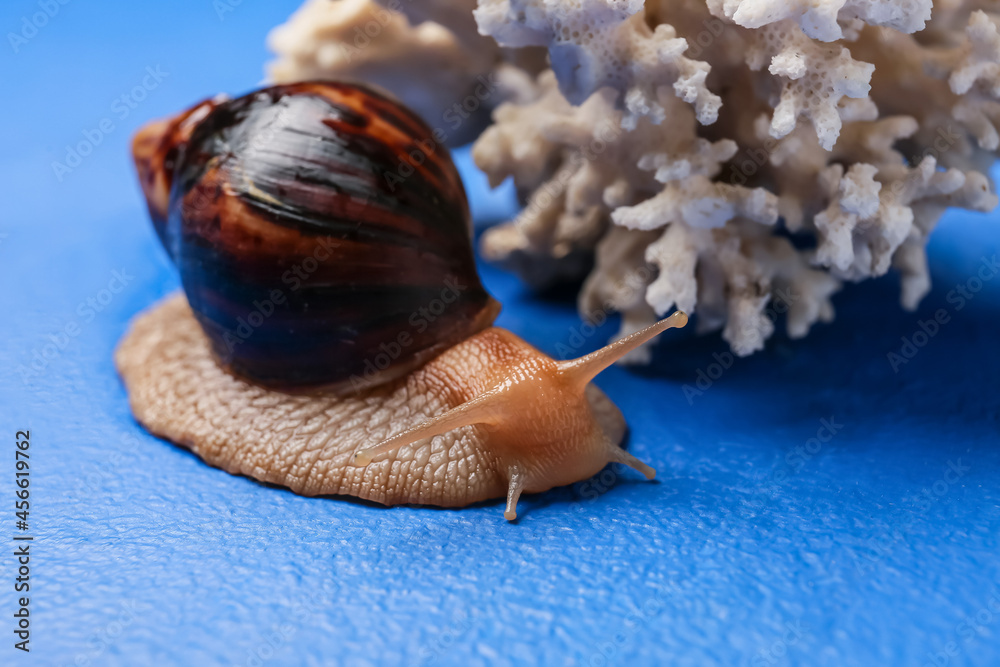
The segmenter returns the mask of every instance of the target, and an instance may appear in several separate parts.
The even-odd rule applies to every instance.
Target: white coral
[[[738,355],[758,350],[773,331],[774,312],[785,312],[788,335],[800,337],[816,322],[834,317],[830,298],[842,282],[883,275],[892,265],[902,273],[902,304],[913,309],[929,288],[924,244],[938,217],[949,205],[989,211],[997,202],[981,172],[1000,142],[1000,53],[995,20],[984,12],[947,8],[940,24],[927,27],[933,36],[919,42],[907,34],[923,28],[931,8],[927,0],[870,2],[709,1],[707,12],[688,0],[636,3],[481,0],[478,16],[481,29],[506,43],[548,46],[565,99],[558,99],[550,81],[544,108],[510,105],[497,111],[495,126],[475,145],[476,162],[496,181],[512,174],[533,203],[566,165],[583,174],[590,197],[576,215],[596,235],[596,262],[581,292],[581,310],[604,297],[624,314],[623,334],[675,308],[698,312],[699,331],[719,329]],[[618,65],[619,58],[648,41],[651,32],[698,45],[705,71],[720,74],[712,93],[735,109],[705,134],[694,121],[699,115],[676,104],[676,97],[664,94],[663,83],[674,83],[676,71],[656,71],[642,58]],[[503,262],[519,255],[539,275],[539,266],[561,266],[563,277],[578,267],[552,239],[565,236],[567,197],[563,194],[533,243],[531,214],[486,235],[483,250]],[[569,162],[565,156],[588,137],[587,124],[616,118],[611,102],[625,103],[625,117],[671,120],[661,126],[637,119],[594,165]],[[814,250],[800,250],[772,231],[779,214],[786,228],[817,237]],[[623,294],[607,287],[649,268],[641,301],[632,289]],[[574,34],[584,24],[598,26],[600,48]],[[588,247],[583,235],[575,235],[572,256],[578,258]],[[497,241],[521,229],[515,252]],[[556,138],[558,126],[574,127],[572,141]],[[654,27],[629,29],[638,15]],[[561,33],[566,17],[574,21],[568,34]],[[498,152],[500,135],[511,143]]]
[[[401,3],[397,0],[385,0],[381,5],[373,0],[308,0],[286,23],[273,29],[268,37],[268,45],[279,57],[268,66],[268,77],[279,83],[318,78],[356,80],[391,91],[421,115],[432,127],[448,134],[459,133],[473,124],[466,121],[480,110],[486,112],[499,100],[497,80],[491,75],[501,56],[494,42],[475,36],[471,12],[474,2]]]
[[[616,209],[610,217],[617,224],[631,229],[648,230],[658,228],[670,222],[683,222],[689,226],[699,228],[721,227],[727,222],[739,216],[764,224],[773,224],[777,219],[777,197],[762,188],[753,189],[711,181],[703,175],[694,175],[679,181],[671,181],[656,195],[636,205]]]
[[[699,123],[710,124],[716,120],[721,99],[706,88],[706,81],[710,68],[707,63],[684,57],[687,44],[670,25],[662,24],[653,29],[647,25],[643,0],[578,0],[574,3],[555,0],[481,0],[475,14],[481,33],[493,36],[500,45],[508,47],[541,46],[548,48],[552,68],[559,80],[561,91],[571,103],[580,104],[600,88],[609,87],[619,91],[627,113],[623,119],[629,129],[634,128],[639,117],[647,117],[657,124],[666,117],[662,97],[673,94],[695,106]]]
[[[776,138],[784,137],[793,130],[801,117],[809,118],[824,149],[831,150],[841,130],[841,99],[846,97],[863,99],[867,97],[874,65],[853,60],[848,47],[822,44],[809,39],[791,20],[768,25],[755,32],[755,45],[748,53],[748,65],[753,70],[759,69],[769,61],[768,72],[782,79],[780,98],[775,108],[770,128],[771,135]]]
[[[676,308],[695,314],[698,332],[720,331],[737,355],[760,350],[782,315],[790,338],[834,317],[831,297],[845,280],[860,281],[894,269],[901,274],[901,305],[914,309],[931,286],[924,247],[940,215],[953,206],[988,212],[998,201],[985,174],[1000,147],[1000,22],[986,0],[938,0],[895,0],[479,0],[473,16],[473,0],[378,1],[393,10],[384,33],[392,37],[346,63],[337,54],[375,8],[371,0],[311,0],[272,41],[282,57],[274,69],[277,77],[368,75],[437,115],[486,73],[500,82],[493,122],[474,145],[473,158],[494,185],[510,176],[526,205],[516,219],[488,230],[481,241],[485,257],[520,272],[532,284],[584,278],[578,304],[582,316],[599,321],[612,311],[622,313],[621,336]],[[645,362],[649,352],[640,348],[628,360]]]
[[[828,42],[844,38],[843,24],[855,19],[871,25],[884,26],[906,33],[910,33],[923,29],[927,20],[931,18],[932,0],[830,0],[818,2],[814,0],[708,0],[714,12],[729,19],[744,28],[758,28],[787,19],[794,20],[810,38]]]
[[[961,51],[962,58],[949,77],[949,84],[953,92],[960,95],[968,92],[974,85],[978,85],[994,98],[1000,96],[1000,36],[995,22],[983,11],[972,12],[966,32],[968,41]]]

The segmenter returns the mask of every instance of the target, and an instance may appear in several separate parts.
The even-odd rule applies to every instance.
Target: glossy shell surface
[[[409,110],[379,93],[354,85],[320,82],[270,87],[233,100],[202,103],[173,120],[150,126],[152,138],[140,132],[135,141],[136,162],[157,231],[179,269],[188,299],[219,360],[233,371],[265,384],[361,389],[399,376],[491,324],[500,307],[481,286],[474,262],[468,206],[460,178],[445,147],[435,140],[432,130]],[[170,189],[166,213],[157,224],[157,193]]]

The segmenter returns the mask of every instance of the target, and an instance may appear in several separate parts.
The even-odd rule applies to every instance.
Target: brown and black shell
[[[157,232],[177,266],[190,303],[219,360],[235,372],[267,385],[304,385],[356,389],[401,375],[491,324],[500,307],[481,286],[472,250],[470,217],[465,191],[449,154],[422,120],[397,102],[362,86],[333,82],[310,82],[270,87],[232,100],[203,102],[173,119],[151,124],[134,139],[135,160]]]

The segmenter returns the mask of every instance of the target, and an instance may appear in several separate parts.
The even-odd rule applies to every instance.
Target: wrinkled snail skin
[[[454,507],[507,496],[506,518],[514,520],[519,493],[540,491],[589,478],[611,461],[625,463],[652,478],[653,471],[619,447],[626,428],[620,412],[602,392],[584,379],[666,328],[683,324],[685,317],[680,313],[578,361],[554,362],[507,330],[491,328],[469,338],[408,375],[355,394],[342,395],[327,391],[297,393],[265,387],[230,373],[216,362],[205,334],[180,293],[137,317],[117,348],[115,361],[127,391],[134,416],[152,433],[189,448],[212,466],[286,487],[302,495],[349,495],[387,505],[420,504]],[[495,387],[512,385],[474,410],[466,408]],[[357,465],[357,459],[375,458],[366,466]],[[457,426],[462,420],[484,422]],[[466,419],[449,418],[457,411]]]
[[[457,172],[442,146],[428,154],[423,166],[399,183],[385,177],[431,131],[402,106],[364,88],[335,82],[272,87],[232,100],[207,100],[171,120],[152,123],[138,133],[133,145],[137,168],[156,231],[179,269],[186,295],[174,295],[135,319],[114,356],[136,418],[153,433],[189,448],[211,465],[310,495],[349,495],[389,505],[404,503],[455,507],[506,496],[505,519],[514,520],[519,496],[590,478],[610,462],[624,463],[652,479],[655,471],[619,447],[626,428],[620,412],[591,381],[603,369],[668,328],[684,326],[688,318],[681,312],[576,360],[555,361],[511,332],[491,326],[500,306],[484,291],[475,270],[467,203]],[[411,316],[436,298],[448,304],[420,329]],[[269,310],[251,321],[249,314],[266,300]],[[241,320],[254,326],[245,337],[236,330]],[[377,373],[365,367],[382,354]],[[285,278],[290,270],[299,281],[293,289]],[[304,278],[294,268],[309,268]]]
[[[355,465],[367,465],[381,455],[395,453],[401,448],[462,426],[479,425],[487,428],[483,444],[498,460],[499,469],[508,482],[506,518],[516,519],[516,504],[522,492],[539,492],[592,477],[610,462],[626,463],[652,480],[656,471],[619,447],[620,438],[612,441],[596,418],[585,391],[593,378],[611,364],[667,328],[685,325],[687,316],[678,313],[582,358],[556,362],[507,330],[492,328],[480,333],[428,365],[434,373],[440,367],[458,367],[451,379],[466,390],[458,406],[390,438],[380,444],[357,452],[352,461]]]
[[[500,308],[480,284],[472,249],[470,215],[461,179],[445,148],[435,143],[432,130],[410,111],[376,92],[358,86],[325,82],[274,86],[231,100],[202,102],[171,120],[152,123],[137,134],[132,151],[156,229],[177,266],[191,306],[208,335],[217,358],[234,372],[271,386],[325,386],[350,390],[352,378],[378,383],[400,376],[492,323]],[[385,350],[396,350],[402,332],[406,343],[389,364],[375,368],[369,363]],[[426,309],[446,303],[441,313]]]

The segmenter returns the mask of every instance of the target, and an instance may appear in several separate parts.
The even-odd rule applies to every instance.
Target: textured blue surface
[[[795,343],[778,335],[760,355],[737,361],[690,402],[684,393],[726,348],[719,340],[672,332],[649,373],[611,369],[598,382],[623,409],[632,427],[631,449],[661,473],[655,484],[609,469],[590,482],[523,499],[518,525],[506,525],[498,502],[460,510],[379,507],[341,500],[303,498],[210,468],[186,451],[146,435],[132,420],[110,356],[130,317],[178,285],[146,219],[127,157],[127,140],[137,124],[215,92],[248,90],[260,79],[265,29],[287,16],[294,3],[236,3],[221,21],[211,1],[148,3],[75,0],[17,50],[4,43],[0,219],[0,407],[0,540],[7,544],[13,529],[13,436],[16,429],[31,429],[33,474],[32,653],[24,657],[12,649],[12,558],[5,556],[0,587],[0,663],[31,662],[48,665],[227,664],[680,664],[771,665],[1000,664],[1000,613],[998,408],[1000,279],[990,280],[960,311],[947,295],[1000,251],[998,217],[949,213],[930,243],[934,288],[917,314],[900,311],[893,277],[849,288],[835,298],[838,320]],[[578,322],[570,300],[531,296],[513,277],[484,266],[484,281],[505,306],[500,322],[546,350],[572,343]],[[886,358],[941,307],[951,319],[896,373]],[[106,117],[115,127],[61,182],[50,165]],[[169,75],[123,119],[112,104],[158,66]],[[71,323],[80,331],[27,379],[18,371]],[[480,221],[500,216],[508,199],[488,200],[481,181],[466,169]],[[15,32],[39,5],[19,0],[0,9],[0,27]],[[118,270],[128,285],[91,315],[86,300],[101,298]],[[595,348],[611,332],[611,325],[583,339],[580,352]],[[831,440],[815,441],[825,420],[837,423]]]

